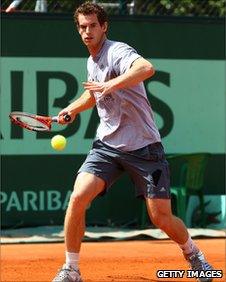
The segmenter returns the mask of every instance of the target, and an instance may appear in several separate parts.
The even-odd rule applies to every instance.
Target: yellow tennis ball
[[[59,150],[59,151],[64,149],[66,145],[67,142],[65,137],[61,135],[55,135],[51,140],[51,145],[53,149],[58,150]]]

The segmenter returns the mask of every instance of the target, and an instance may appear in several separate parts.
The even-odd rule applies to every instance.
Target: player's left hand
[[[83,87],[84,85],[85,90],[96,92],[98,92],[104,95],[108,94],[114,91],[114,86],[113,84],[110,79],[110,81],[104,82],[83,82]]]

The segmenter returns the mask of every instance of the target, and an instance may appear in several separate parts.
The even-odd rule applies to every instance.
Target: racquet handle
[[[65,115],[64,116],[64,121],[69,122],[71,120],[71,116],[67,114]],[[55,122],[59,122],[59,120],[58,116],[54,116],[56,117],[52,117],[52,121]]]

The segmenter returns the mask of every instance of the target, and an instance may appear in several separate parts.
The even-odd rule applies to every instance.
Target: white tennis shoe
[[[52,281],[53,282],[83,282],[81,276],[80,271],[78,269],[74,269],[71,267],[64,264],[62,268],[59,271],[56,276]]]

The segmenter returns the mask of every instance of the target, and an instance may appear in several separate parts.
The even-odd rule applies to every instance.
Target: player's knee
[[[82,211],[86,209],[88,207],[89,203],[84,195],[78,194],[74,192],[71,195],[69,203],[69,206],[73,209],[77,211]]]

